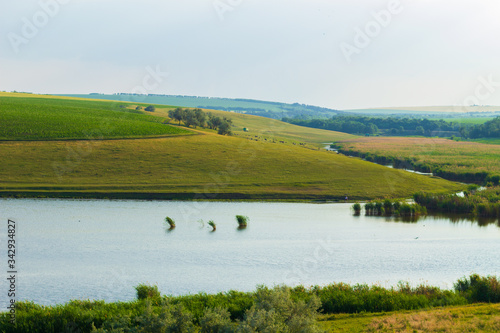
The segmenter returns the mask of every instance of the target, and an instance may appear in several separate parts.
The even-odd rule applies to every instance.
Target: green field
[[[0,158],[2,165],[0,172],[0,194],[5,195],[70,197],[165,199],[262,199],[285,200],[336,200],[348,196],[352,200],[370,199],[385,197],[410,197],[415,191],[448,192],[460,190],[462,185],[435,178],[421,176],[384,167],[319,149],[322,143],[356,137],[346,134],[300,127],[265,118],[239,114],[223,113],[234,120],[236,137],[219,136],[212,130],[195,130],[200,135],[176,136],[129,140],[107,140],[94,137],[90,140],[52,141],[0,141]],[[78,104],[88,108],[90,101],[72,100],[66,111],[79,113]],[[163,120],[169,107],[161,108],[151,114]],[[35,107],[41,104],[47,106],[34,94],[30,103]],[[58,106],[62,102],[46,97],[44,102]],[[109,112],[143,117],[143,115],[114,111]],[[21,121],[12,130],[19,131],[24,127]],[[77,126],[72,128],[74,133],[83,130]],[[163,128],[171,128],[160,123],[151,122]],[[110,103],[109,108],[115,107],[115,102],[97,102]],[[244,132],[242,127],[248,127],[250,132]],[[127,108],[134,109],[136,104],[131,104]],[[6,132],[2,123],[0,131]],[[106,106],[99,104],[99,110]]]
[[[475,139],[470,141],[475,142],[481,143],[488,144],[500,145],[500,138],[482,138],[480,139]]]
[[[473,125],[483,124],[488,121],[495,119],[495,117],[466,117],[460,118],[462,117],[459,117],[455,118],[442,118],[442,120],[449,122],[461,124],[475,124]]]
[[[444,178],[468,182],[486,182],[490,176],[500,175],[500,145],[458,141],[438,138],[381,137],[368,137],[342,141],[336,144],[347,154],[353,153],[377,162],[382,160],[384,164],[395,161],[409,168],[415,168],[420,171],[432,172]]]
[[[68,99],[0,96],[1,100],[0,107],[0,140],[43,140],[66,139],[98,139],[121,138],[133,138],[149,136],[164,136],[193,134],[191,132],[178,128],[163,124],[164,119],[146,114],[142,111],[131,110],[119,106],[121,104],[97,101],[80,101]]]

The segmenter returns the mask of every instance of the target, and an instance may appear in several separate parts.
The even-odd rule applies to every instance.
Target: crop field
[[[98,101],[87,101],[42,97],[35,95],[29,95],[21,97],[13,97],[3,93],[0,97],[0,140],[25,140],[82,139],[132,138],[136,137],[184,135],[193,133],[182,129],[163,124],[164,118],[151,116],[142,111],[130,110],[118,103],[114,103]]]
[[[464,142],[435,138],[384,137],[370,137],[344,141],[336,143],[346,152],[358,152],[364,157],[371,155],[375,161],[379,157],[383,157],[388,161],[397,160],[407,162],[409,167],[414,167],[418,170],[427,172],[431,171],[443,177],[464,181],[484,181],[489,176],[500,175],[500,145],[487,144],[472,142]]]

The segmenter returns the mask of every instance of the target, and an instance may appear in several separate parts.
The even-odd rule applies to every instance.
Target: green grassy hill
[[[165,119],[149,115],[142,111],[131,110],[118,103],[113,103],[98,101],[86,101],[56,98],[28,96],[21,96],[2,94],[0,106],[0,140],[43,140],[66,139],[93,139],[128,138],[150,136],[164,136],[184,134],[192,134],[188,131],[162,124]]]
[[[197,129],[194,135],[128,140],[98,140],[0,141],[0,195],[35,196],[164,199],[275,199],[279,200],[340,199],[347,195],[352,200],[385,197],[408,197],[417,191],[440,192],[455,191],[461,188],[459,184],[388,168],[318,149],[323,143],[351,137],[347,134],[299,127],[271,119],[239,114],[223,113],[233,119],[235,136],[230,137],[217,135],[215,131]],[[79,106],[92,108],[89,101],[70,100],[68,107],[61,106],[62,101],[46,97],[44,102],[36,95],[22,98],[35,109],[43,105],[53,118],[61,120],[70,117],[75,113],[82,117]],[[149,118],[164,119],[167,110],[172,107],[159,107]],[[23,132],[23,122],[10,122],[15,133]],[[24,112],[9,111],[13,115],[19,114],[20,119],[26,119]],[[166,128],[172,127],[153,121],[151,123]],[[82,131],[81,127],[74,125],[72,132]],[[127,111],[111,110],[116,113],[130,115]],[[6,133],[5,125],[0,123],[0,132]],[[109,108],[116,108],[116,102],[98,102],[110,103]],[[0,104],[4,105],[5,96],[0,96]],[[135,109],[135,104],[129,104],[127,109]],[[243,132],[243,126],[248,127],[250,132]],[[105,104],[99,104],[98,109],[106,108]],[[146,131],[145,136],[158,134]],[[50,112],[53,104],[56,116]],[[185,128],[171,126],[177,131]]]

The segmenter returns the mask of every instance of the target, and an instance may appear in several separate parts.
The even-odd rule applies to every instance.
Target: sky
[[[292,103],[300,103],[339,109],[380,107],[452,105],[500,105],[500,0],[181,0],[62,0],[16,1],[0,0],[0,90],[53,94],[115,93],[120,92],[256,99]]]

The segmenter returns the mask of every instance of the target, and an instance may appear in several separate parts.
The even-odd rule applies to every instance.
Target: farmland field
[[[479,124],[483,124],[486,122],[494,119],[494,117],[466,117],[462,118],[458,117],[456,118],[442,118],[442,120],[449,122],[451,122],[461,124],[475,124],[475,125]]]
[[[118,103],[113,103],[97,101],[80,101],[74,100],[32,96],[24,97],[13,97],[3,94],[0,98],[0,140],[40,140],[63,139],[93,139],[116,138],[128,138],[154,136],[164,136],[193,134],[183,129],[163,124],[164,118],[151,116],[142,111],[130,110]]]
[[[304,128],[265,118],[224,112],[220,114],[234,119],[235,136],[230,137],[217,135],[213,130],[196,130],[200,135],[176,136],[129,140],[24,141],[0,141],[0,157],[2,161],[0,189],[3,195],[21,195],[75,197],[160,198],[243,199],[339,199],[348,196],[353,200],[383,197],[410,197],[415,191],[448,192],[460,189],[461,185],[434,178],[425,177],[387,168],[318,149],[321,143],[357,137],[342,133]],[[83,109],[93,106],[89,101],[66,100],[68,107],[55,108],[56,122],[66,109],[73,110],[78,114],[80,104]],[[168,109],[159,107],[154,113],[155,117],[110,110],[114,114],[119,114],[163,120]],[[51,99],[39,99],[34,96],[27,99],[33,107],[53,102]],[[96,102],[99,116],[105,107],[116,108],[116,102]],[[17,121],[11,119],[11,130],[20,131],[24,124]],[[160,123],[152,121],[153,125],[170,128]],[[53,109],[46,110],[48,116],[53,115]],[[26,119],[25,113],[19,112],[21,119]],[[177,130],[184,131],[184,127],[171,127]],[[243,126],[248,127],[250,132],[243,132]],[[128,109],[134,109],[134,105],[128,105]]]
[[[369,137],[343,141],[336,143],[342,150],[349,154],[356,152],[364,157],[372,155],[373,160],[384,159],[389,163],[397,160],[405,162],[411,167],[427,172],[433,172],[442,177],[464,181],[484,181],[490,175],[500,175],[500,145],[487,144],[472,142],[459,142],[447,139],[431,138],[385,137]]]

